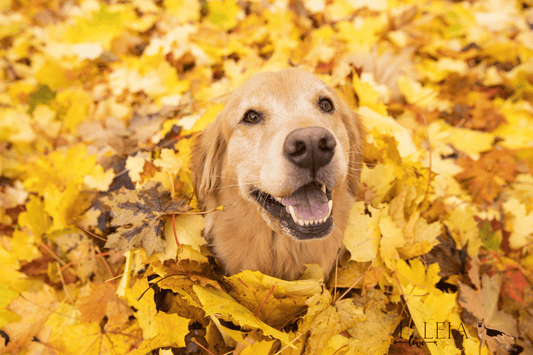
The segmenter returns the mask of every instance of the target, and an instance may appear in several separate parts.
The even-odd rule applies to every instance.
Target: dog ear
[[[359,115],[352,110],[347,104],[343,103],[342,112],[342,119],[347,130],[349,139],[350,149],[348,172],[348,187],[354,196],[358,196],[360,185],[360,177],[363,164],[363,157],[364,141],[366,137],[366,132],[361,122]]]
[[[193,183],[200,207],[205,207],[209,194],[216,194],[217,189],[221,184],[221,176],[227,149],[227,139],[223,127],[222,120],[217,116],[213,122],[208,125],[205,129],[196,136],[192,148],[190,162],[189,166],[193,176]]]

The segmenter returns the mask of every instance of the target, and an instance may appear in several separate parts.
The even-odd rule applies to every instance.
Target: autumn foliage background
[[[392,354],[533,354],[533,105],[533,2],[529,0],[445,1],[385,0],[240,1],[148,0],[117,1],[3,0],[0,9],[0,352],[11,354]],[[231,277],[222,277],[201,236],[203,218],[198,212],[187,164],[193,139],[223,108],[223,97],[256,72],[279,69],[295,65],[314,73],[331,86],[360,114],[368,131],[360,201],[353,207],[344,241],[350,253],[345,256],[326,285],[318,267],[310,265],[302,280],[288,282],[247,271]],[[476,327],[481,318],[486,326],[507,334],[501,345],[488,335],[482,349]],[[419,348],[405,343],[412,334],[415,339],[437,340]]]

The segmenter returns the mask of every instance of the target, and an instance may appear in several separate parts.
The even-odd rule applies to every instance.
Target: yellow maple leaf
[[[379,38],[379,33],[383,31],[387,26],[387,22],[385,16],[378,16],[374,17],[363,18],[361,17],[357,18],[352,22],[346,21],[342,21],[336,24],[336,27],[338,31],[338,38],[345,40],[352,48],[357,48],[360,50],[370,50],[373,45],[375,45]]]
[[[388,298],[379,290],[372,289],[364,296],[357,296],[352,299],[346,299],[338,300],[332,304],[323,304],[319,302],[313,302],[310,307],[310,311],[306,316],[306,322],[303,326],[304,331],[311,330],[304,354],[308,355],[342,353],[359,355],[368,354],[386,354],[392,341],[391,334],[400,321],[398,310],[384,311],[386,306],[389,302]],[[315,307],[319,308],[312,311]]]
[[[225,105],[221,104],[216,104],[208,107],[205,113],[195,122],[190,131],[191,133],[196,132],[202,131],[206,126],[214,120],[217,115],[221,112]]]
[[[29,191],[39,193],[45,190],[47,186],[54,185],[61,191],[65,190],[69,185],[78,185],[82,183],[86,175],[91,175],[95,168],[96,162],[96,155],[88,155],[87,148],[84,144],[78,144],[68,148],[65,152],[57,150],[41,158],[37,158],[31,163],[22,168],[26,171],[27,175],[24,185]]]
[[[77,220],[82,213],[88,206],[82,198],[81,194],[77,185],[73,184],[68,184],[65,190],[60,190],[56,185],[48,185],[42,192],[44,199],[44,211],[51,217],[53,222],[48,231],[55,231],[64,229],[70,226],[73,219]]]
[[[192,288],[202,303],[202,307],[207,315],[217,315],[233,321],[242,326],[248,326],[257,329],[261,329],[264,335],[279,339],[284,345],[288,345],[294,347],[290,342],[289,335],[273,328],[260,320],[249,310],[237,302],[229,295],[223,291],[210,289],[196,285]]]
[[[455,59],[444,57],[436,61],[428,59],[421,62],[417,67],[422,75],[431,80],[435,82],[438,82],[444,79],[452,73],[456,73],[462,75],[466,73],[468,66],[466,62],[462,60]]]
[[[371,188],[376,194],[373,200],[373,204],[376,205],[382,202],[387,198],[390,191],[393,186],[393,183],[396,179],[395,170],[395,166],[391,162],[386,164],[377,164],[374,168],[370,169],[365,165],[362,170],[361,175],[361,180],[363,184]]]
[[[11,300],[8,310],[18,315],[21,318],[15,322],[6,324],[1,330],[10,337],[10,342],[0,342],[0,351],[4,354],[20,354],[22,349],[27,348],[32,341],[34,337],[38,337],[41,333],[43,324],[47,321],[48,317],[54,313],[59,307],[59,303],[54,289],[46,284],[39,285],[34,284],[33,287],[37,287],[37,291],[31,292],[25,292],[18,297]],[[0,247],[0,255],[2,249]]]
[[[504,137],[504,141],[500,144],[511,149],[519,149],[529,145],[533,138],[533,107],[530,102],[523,100],[513,101],[515,100],[506,100],[500,108],[500,112],[505,118],[507,122],[502,124],[492,132],[495,136]]]
[[[409,289],[409,294],[415,296],[424,296],[432,292],[440,291],[435,288],[435,284],[439,282],[440,278],[438,275],[440,268],[437,262],[426,267],[419,258],[414,258],[407,263],[405,260],[400,259],[395,262],[395,268],[399,275],[400,282],[405,285],[413,284],[414,286]]]
[[[11,253],[2,247],[0,245],[0,262],[2,266],[2,271],[0,274],[0,282],[1,284],[9,287],[14,290],[25,290],[25,283],[27,276],[19,271],[21,265],[13,253]],[[28,286],[32,284],[31,283],[26,283]]]
[[[141,177],[140,175],[144,170],[144,166],[146,161],[144,157],[141,155],[137,155],[135,156],[128,156],[125,167],[128,171],[128,174],[133,183],[135,183],[141,181]]]
[[[202,237],[202,231],[204,227],[204,218],[200,215],[176,215],[174,222],[174,227],[170,217],[167,217],[164,234],[166,242],[165,254],[167,258],[175,259],[177,255],[180,258],[192,258],[200,261],[206,259],[201,254],[201,247],[207,244],[206,240]],[[182,249],[178,251],[178,247],[175,241],[176,237]],[[191,251],[187,248],[183,247],[188,246],[194,251]],[[175,229],[176,234],[173,233]]]
[[[256,314],[260,319],[275,327],[285,324],[294,317],[306,308],[306,299],[316,293],[321,291],[322,285],[321,280],[314,279],[291,281],[286,281],[265,275],[258,271],[252,271],[247,270],[227,278],[232,284],[236,291],[234,295],[235,299],[241,304],[253,312],[260,312]]]
[[[49,86],[54,91],[72,86],[75,84],[74,76],[75,70],[69,69],[67,64],[63,64],[63,62],[49,55],[38,55],[34,57],[35,60],[32,64],[35,69],[35,78],[40,84]]]
[[[149,286],[146,279],[140,279],[130,288],[126,290],[126,298],[130,306],[135,308],[134,316],[136,317],[143,332],[143,337],[145,340],[141,345],[141,350],[137,349],[139,351],[134,354],[145,354],[147,350],[151,350],[166,346],[185,347],[185,336],[189,331],[188,329],[189,319],[181,317],[176,314],[168,314],[157,311],[154,299],[154,291],[150,288],[139,301],[138,299]]]
[[[58,327],[54,328],[49,344],[57,349],[61,349],[63,354],[75,355],[78,354],[102,354],[107,353],[126,354],[137,345],[138,340],[135,336],[138,328],[136,324],[130,325],[126,324],[124,327],[103,330],[97,322],[88,322],[73,324],[66,322]]]
[[[178,142],[175,146],[175,148],[178,152],[176,156],[177,159],[182,162],[182,167],[188,168],[189,166],[189,161],[191,153],[191,145],[192,141],[189,139],[182,139],[178,141]]]
[[[257,341],[252,344],[252,345],[245,348],[241,353],[241,355],[266,355],[270,354],[270,351],[275,342],[273,341]]]
[[[495,136],[491,133],[475,131],[469,129],[457,128],[453,128],[448,139],[448,142],[458,149],[466,153],[473,159],[477,160],[479,157],[481,152],[487,151],[491,149],[494,142]]]
[[[40,239],[43,234],[47,231],[50,224],[49,218],[44,210],[44,204],[38,196],[34,195],[29,195],[29,201],[25,204],[26,211],[21,213],[19,216],[18,221],[22,227],[28,226],[32,232],[33,232],[34,236]]]
[[[19,293],[4,286],[0,284],[0,327],[2,327],[8,323],[16,322],[20,320],[20,317],[15,313],[5,309],[13,299],[17,297]]]
[[[360,108],[361,107],[365,106],[372,110],[381,115],[387,115],[387,110],[379,93],[371,83],[369,83],[370,79],[362,80],[366,75],[361,78],[354,73],[352,80],[353,87],[358,99]],[[361,112],[359,113],[363,116]]]
[[[2,118],[0,122],[0,140],[7,142],[7,141],[15,143],[20,142],[31,142],[37,137],[31,125],[31,120],[29,115],[21,109],[5,108],[0,108],[0,114]]]
[[[148,95],[159,100],[159,101],[172,96],[177,97],[189,89],[190,82],[187,80],[182,80],[178,79],[178,74],[175,68],[165,60],[164,56],[159,52],[155,55],[144,55],[140,58],[134,57],[126,57],[123,62],[113,65],[113,71],[109,76],[109,83],[112,90],[115,95],[121,95],[125,89],[129,92],[134,93],[142,91]],[[179,102],[174,103],[176,106]]]
[[[402,126],[395,120],[391,117],[377,112],[368,107],[359,107],[358,112],[364,123],[366,129],[372,133],[374,140],[381,138],[380,136],[392,135],[396,140],[398,147],[398,151],[401,157],[405,157],[416,154],[417,150],[416,146],[413,141],[413,131]],[[389,145],[388,149],[394,149]]]
[[[93,171],[91,175],[84,176],[84,182],[85,186],[92,190],[103,191],[107,191],[112,182],[115,177],[115,173],[114,173],[113,169],[109,169],[104,172],[103,166],[97,165]]]
[[[345,20],[351,17],[354,12],[354,8],[351,6],[349,1],[341,0],[333,0],[330,4],[329,2],[324,12],[325,16],[333,22],[338,22],[342,20]]]
[[[173,175],[178,173],[184,165],[183,161],[179,155],[171,149],[162,149],[159,159],[154,159],[154,165],[160,167],[165,171]]]
[[[435,222],[428,224],[426,220],[420,216],[420,211],[415,211],[410,217],[403,229],[406,241],[406,245],[398,248],[402,259],[410,259],[427,253],[432,249],[434,245],[438,243],[437,238],[442,233],[442,226],[440,222]]]
[[[379,221],[381,214],[381,210],[368,205],[367,207],[372,216],[365,214],[365,206],[363,201],[359,201],[351,208],[347,226],[344,233],[344,243],[350,254],[351,259],[360,262],[371,261],[375,259],[379,248],[381,236],[379,226]]]
[[[399,259],[399,255],[398,248],[405,246],[405,240],[403,232],[394,222],[388,213],[389,209],[387,205],[382,211],[381,217],[379,221],[379,225],[382,237],[380,241],[380,255],[386,265],[391,269],[394,264],[395,260]]]
[[[164,0],[163,4],[166,10],[166,13],[177,18],[179,22],[183,23],[191,21],[197,21],[200,16],[200,3],[196,1],[192,0]]]
[[[80,88],[75,89],[68,89],[58,93],[55,100],[56,104],[62,109],[66,110],[63,119],[65,127],[70,130],[74,130],[78,125],[80,123],[86,120],[90,108],[93,102],[93,98],[84,90]]]
[[[58,37],[64,41],[72,43],[101,43],[106,48],[110,48],[110,44],[112,39],[123,31],[126,24],[135,20],[137,16],[135,14],[133,7],[128,5],[108,6],[102,3],[97,11],[91,11],[77,18],[75,24],[67,27],[66,32],[62,29],[52,34],[56,38]],[[63,38],[58,36],[63,33]]]
[[[455,208],[450,212],[447,218],[443,220],[443,224],[447,226],[456,244],[458,249],[462,249],[467,244],[467,252],[469,256],[474,257],[478,255],[479,248],[481,247],[482,243],[479,237],[479,229],[474,218],[474,212],[472,207],[462,205]]]
[[[36,245],[37,238],[24,232],[20,230],[15,230],[12,237],[11,241],[11,245],[12,251],[15,256],[18,260],[25,261],[30,261],[39,258],[41,254]]]
[[[454,340],[448,337],[443,337],[443,323],[453,318],[452,312],[456,304],[456,295],[445,293],[435,288],[435,284],[441,279],[438,275],[440,269],[437,263],[431,264],[426,268],[419,258],[411,259],[409,264],[403,260],[397,260],[396,265],[397,279],[400,283],[394,282],[400,289],[409,309],[410,314],[418,330],[419,334],[424,334],[424,338],[429,339],[436,339],[440,334],[439,341],[432,343],[427,343],[432,355],[461,354],[460,350],[455,347]],[[427,324],[437,324],[437,327],[427,327]],[[441,322],[440,329],[438,324],[437,322]]]
[[[62,126],[62,122],[56,119],[57,114],[56,110],[50,108],[50,106],[42,104],[37,104],[32,114],[34,121],[37,122],[41,129],[46,132],[47,135],[54,138],[58,136],[61,131]]]
[[[443,318],[441,314],[447,312],[449,313],[456,304],[454,295],[443,294],[442,296],[436,299],[433,297],[427,297],[425,302],[420,300],[419,297],[410,295],[406,297],[406,302],[411,316],[415,324],[419,334],[424,334],[424,339],[440,339],[434,343],[430,342],[426,343],[432,355],[461,355],[461,350],[456,347],[453,339],[448,337],[443,336],[444,331],[443,328],[447,318]],[[437,325],[434,327],[427,327],[427,324]],[[438,331],[436,327],[440,327]]]
[[[220,26],[222,29],[227,30],[231,29],[237,25],[237,18],[241,11],[241,9],[234,0],[226,0],[220,1],[216,0],[214,1],[209,1],[207,4],[209,11],[208,19],[214,24]]]
[[[526,205],[522,203],[515,197],[511,197],[508,201],[504,202],[503,207],[506,214],[512,217],[510,220],[506,218],[506,224],[510,226],[511,234],[509,238],[510,247],[513,249],[518,249],[530,243],[533,239],[533,212],[527,210]]]
[[[409,78],[406,76],[400,76],[397,83],[400,91],[405,97],[408,103],[429,109],[429,110],[436,109],[442,111],[447,111],[451,107],[451,103],[445,100],[437,99],[438,91],[429,85],[424,86],[419,82]]]

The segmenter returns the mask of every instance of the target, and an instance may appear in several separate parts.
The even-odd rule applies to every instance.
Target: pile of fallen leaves
[[[533,333],[533,2],[529,0],[445,1],[394,0],[226,0],[222,1],[162,0],[97,1],[93,0],[9,0],[0,2],[0,352],[12,354],[216,354],[532,354]],[[218,98],[235,89],[253,73],[284,68],[293,65],[309,70],[335,88],[360,114],[368,131],[360,200],[352,209],[345,237],[348,252],[325,285],[319,267],[311,264],[300,281],[288,282],[247,270],[231,277],[222,276],[202,237],[203,217],[197,208],[187,163],[193,138],[222,110]]]

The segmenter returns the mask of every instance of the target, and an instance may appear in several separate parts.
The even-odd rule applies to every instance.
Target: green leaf
[[[34,94],[30,95],[28,103],[29,103],[29,113],[32,114],[38,104],[43,104],[47,105],[56,97],[56,92],[52,91],[48,85],[42,85]]]

